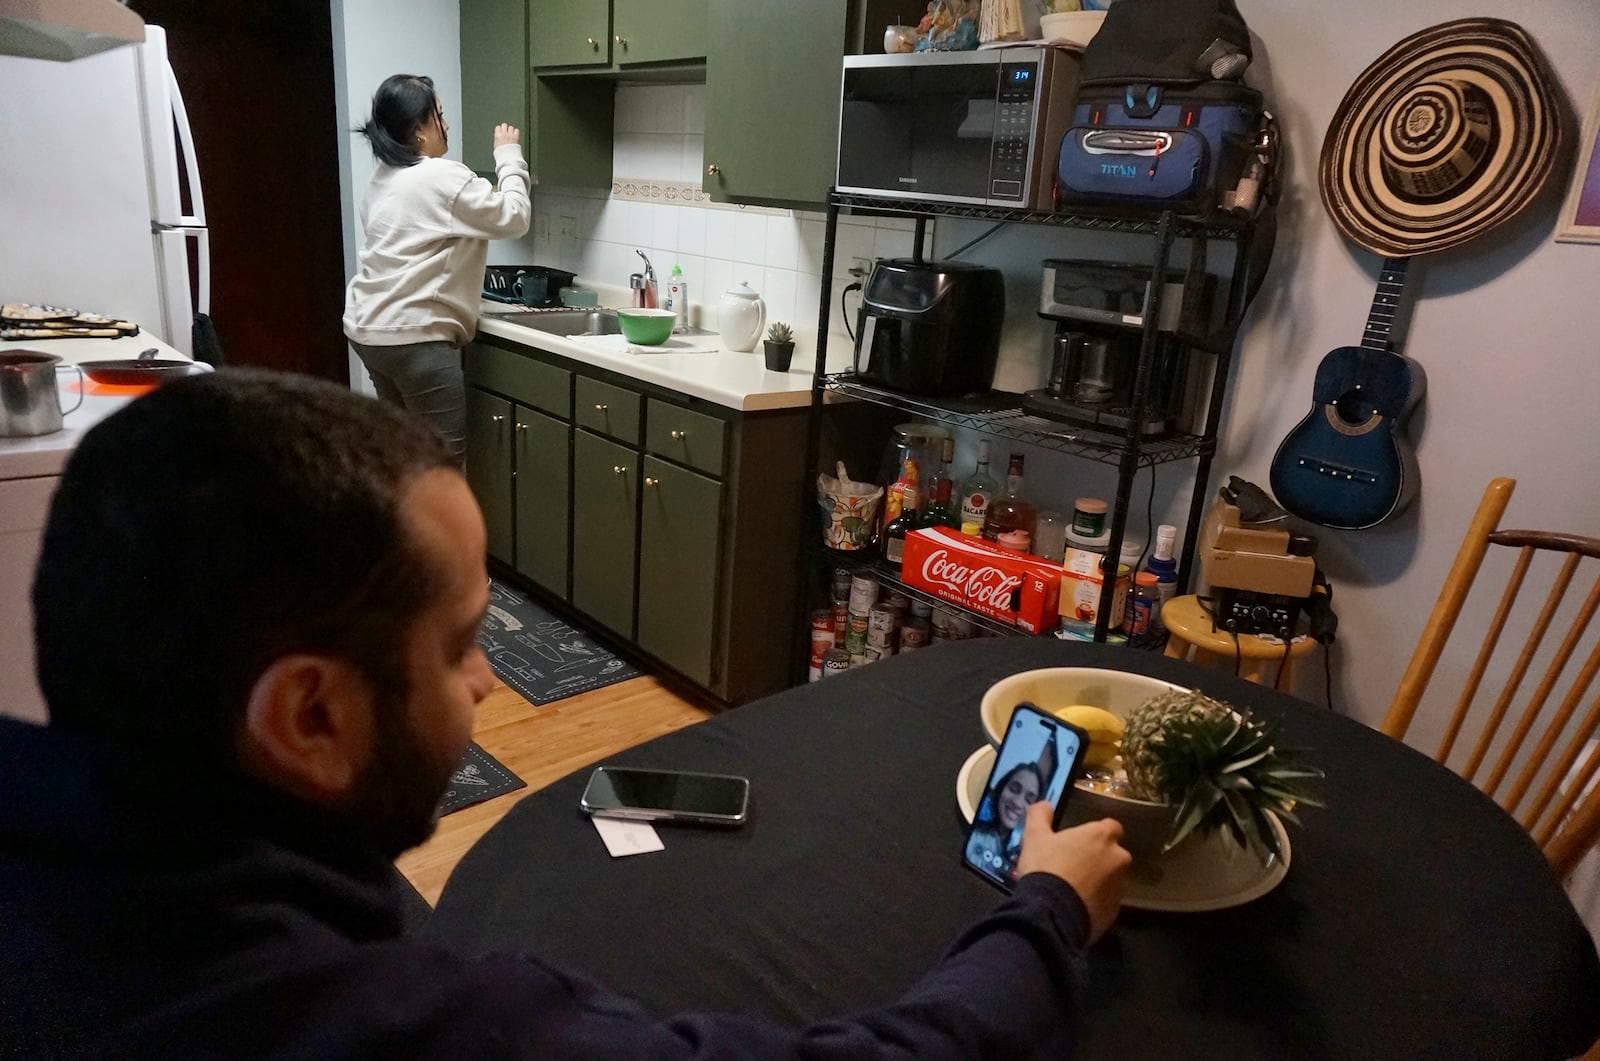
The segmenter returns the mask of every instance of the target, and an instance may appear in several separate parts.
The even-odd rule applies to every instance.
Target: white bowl
[[[1270,820],[1283,856],[1262,863],[1255,854],[1236,847],[1219,832],[1209,836],[1191,835],[1169,852],[1136,856],[1128,876],[1124,905],[1149,910],[1184,912],[1208,911],[1241,905],[1269,892],[1286,877],[1291,855],[1289,837],[1275,815]],[[956,777],[957,804],[964,819],[970,823],[981,800],[996,758],[995,748],[984,744],[969,756]],[[1077,791],[1069,802],[1062,825],[1071,826],[1099,817],[1079,801],[1085,793]]]
[[[1098,32],[1106,17],[1106,11],[1075,11],[1046,14],[1040,17],[1041,36],[1048,40],[1062,39],[1085,45]]]
[[[1182,687],[1161,680],[1127,672],[1098,668],[1047,668],[1014,674],[990,686],[981,700],[980,712],[984,733],[996,748],[1016,706],[1025,700],[1048,712],[1079,704],[1100,707],[1125,720],[1131,711],[1153,696]],[[1069,801],[1069,815],[1083,821],[1112,816],[1124,825],[1123,845],[1138,859],[1157,856],[1170,832],[1173,810],[1169,805],[1089,790],[1079,781]]]

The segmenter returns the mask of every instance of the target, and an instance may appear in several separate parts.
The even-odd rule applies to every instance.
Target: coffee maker
[[[1167,271],[1143,413],[1132,406],[1143,331],[1143,309],[1154,272],[1150,268],[1114,262],[1087,262],[1053,259],[1044,261],[1039,316],[1055,323],[1049,338],[1051,370],[1047,386],[1024,394],[1023,409],[1034,415],[1124,433],[1136,427],[1141,437],[1159,437],[1176,430],[1182,416],[1190,357],[1188,348],[1176,334],[1181,323],[1194,313],[1195,295],[1185,304],[1185,277],[1181,270]],[[1211,278],[1206,276],[1197,300],[1204,305],[1211,299]]]

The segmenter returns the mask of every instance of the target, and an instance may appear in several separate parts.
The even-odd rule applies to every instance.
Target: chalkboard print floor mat
[[[446,790],[437,806],[436,815],[441,816],[511,791],[526,787],[526,783],[511,772],[474,742],[470,744],[461,762],[451,777]]]
[[[489,609],[477,638],[497,676],[534,705],[544,705],[575,694],[599,688],[640,675],[644,671],[593,640],[586,632],[555,616],[523,594],[496,579],[491,581]]]

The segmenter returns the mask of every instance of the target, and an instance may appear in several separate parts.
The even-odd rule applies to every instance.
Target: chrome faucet
[[[645,263],[645,272],[630,274],[630,287],[632,291],[632,303],[635,308],[656,308],[659,304],[657,278],[651,262],[644,252],[636,249],[637,253]]]

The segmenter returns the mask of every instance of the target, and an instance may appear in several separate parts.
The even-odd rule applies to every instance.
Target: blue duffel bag
[[[1057,171],[1057,206],[1065,210],[1081,204],[1116,207],[1131,213],[1151,213],[1167,209],[1202,216],[1221,210],[1254,211],[1264,168],[1272,163],[1272,135],[1261,94],[1241,81],[1252,56],[1250,35],[1232,0],[1118,0],[1083,54],[1073,123],[1061,142]]]
[[[1058,190],[1061,203],[1112,204],[1156,210],[1171,208],[1185,213],[1202,214],[1224,207],[1224,195],[1236,187],[1256,155],[1262,131],[1263,113],[1260,93],[1237,82],[1213,81],[1189,87],[1131,83],[1115,88],[1081,88],[1072,124],[1061,143],[1058,170]]]

